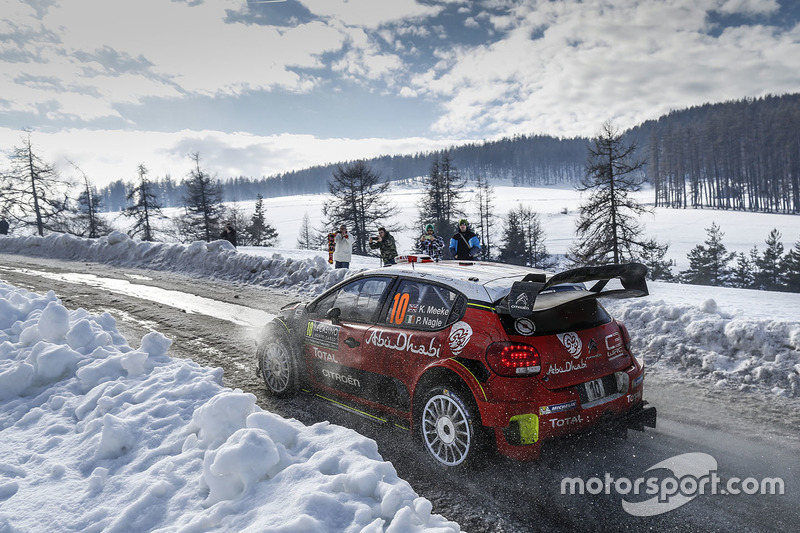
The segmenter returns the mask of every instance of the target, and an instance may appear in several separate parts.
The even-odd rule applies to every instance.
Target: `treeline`
[[[689,268],[681,272],[677,278],[670,279],[694,284],[789,292],[800,292],[800,240],[787,253],[781,240],[783,235],[774,228],[765,239],[766,248],[761,253],[755,245],[747,254],[740,252],[729,252],[723,243],[724,232],[713,221],[710,227],[706,228],[707,238],[704,244],[695,246],[688,254]]]
[[[655,188],[655,205],[678,208],[710,208],[800,214],[800,95],[793,94],[710,104],[671,113],[655,121],[646,122],[628,134],[636,140],[647,163],[646,178]]]

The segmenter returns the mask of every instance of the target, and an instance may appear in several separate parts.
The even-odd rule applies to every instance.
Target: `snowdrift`
[[[42,296],[0,282],[0,531],[203,531],[215,529],[227,531],[459,531],[459,526],[431,513],[432,503],[418,495],[377,452],[377,444],[353,431],[324,422],[309,426],[260,410],[253,395],[221,386],[222,371],[167,356],[171,341],[155,331],[143,337],[139,349],[132,349],[118,331],[112,315],[97,316],[63,307],[52,291]],[[134,252],[154,249],[146,246]]]

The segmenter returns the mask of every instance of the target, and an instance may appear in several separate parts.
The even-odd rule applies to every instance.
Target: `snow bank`
[[[62,306],[52,291],[42,296],[0,282],[0,531],[202,531],[214,529],[229,531],[458,531],[460,526],[431,513],[431,502],[419,497],[378,454],[375,442],[347,429],[324,423],[309,426],[260,410],[253,395],[221,386],[221,371],[167,356],[171,341],[155,331],[142,338],[140,349],[132,349],[118,331],[111,315],[94,316],[81,309],[71,311]],[[115,246],[105,241],[99,248]]]
[[[117,231],[98,239],[87,239],[64,234],[52,233],[46,236],[6,237],[0,240],[0,250],[9,253],[16,253],[33,256],[103,263],[112,265],[187,273],[192,275],[277,288],[290,288],[310,294],[316,294],[340,281],[350,272],[346,269],[333,269],[321,253],[313,257],[297,259],[276,253],[269,257],[241,253],[225,239],[209,242],[197,241],[188,245],[168,243],[144,242]]]
[[[800,396],[800,321],[743,318],[724,312],[714,299],[707,299],[698,306],[671,304],[659,299],[642,298],[606,302],[606,307],[630,329],[635,353],[643,355],[649,368],[661,371],[678,371],[685,376],[702,380],[719,387],[732,387],[742,391],[762,390],[785,396]]]

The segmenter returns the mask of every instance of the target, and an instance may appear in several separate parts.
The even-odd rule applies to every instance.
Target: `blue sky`
[[[407,153],[518,134],[593,135],[608,118],[625,128],[690,105],[800,91],[800,8],[795,0],[474,0],[296,0],[274,1],[217,0],[0,0],[0,150],[19,143],[22,128],[31,128],[35,145],[67,174],[72,170],[66,159],[76,162],[95,182],[136,178],[136,166],[143,162],[154,176],[184,177],[190,167],[189,152],[199,152],[209,170],[223,177],[234,175],[261,176],[310,165],[389,153]]]

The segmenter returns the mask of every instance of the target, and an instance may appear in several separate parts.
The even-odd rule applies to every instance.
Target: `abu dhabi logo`
[[[618,494],[622,496],[621,505],[628,514],[640,517],[656,516],[676,509],[695,499],[699,495],[747,495],[762,494],[783,495],[785,490],[783,478],[764,478],[760,480],[750,477],[743,479],[734,476],[724,481],[717,473],[717,461],[713,456],[703,453],[686,453],[669,458],[648,468],[645,473],[652,472],[650,476],[637,478],[633,480],[624,477],[615,478],[606,472],[603,478],[593,477],[585,481],[580,478],[563,478],[561,484],[561,494]],[[653,497],[641,500],[641,495]],[[668,470],[671,475],[662,475]]]

